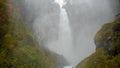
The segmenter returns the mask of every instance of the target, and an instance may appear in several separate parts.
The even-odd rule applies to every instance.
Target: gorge
[[[115,16],[119,11],[119,4],[118,0],[111,1],[109,0],[103,0],[105,1],[99,0],[77,0],[56,0],[46,1],[44,0],[38,1],[39,0],[31,1],[30,0],[27,2],[29,6],[28,7],[32,6],[34,10],[30,10],[33,15],[34,13],[36,17],[37,16],[34,20],[33,29],[35,32],[35,36],[37,33],[37,38],[38,36],[39,40],[44,40],[45,45],[47,46],[44,46],[52,51],[64,56],[69,62],[72,65],[70,66],[75,66],[80,62],[86,57],[87,57],[93,53],[95,52],[95,46],[94,41],[93,39],[96,33],[104,23],[112,22],[113,21]],[[45,6],[42,6],[43,5]]]
[[[108,68],[112,67],[119,68],[120,64],[120,60],[119,62],[120,56],[120,28],[119,30],[120,24],[120,13],[119,15],[120,9],[120,0],[8,0],[1,0],[0,3],[0,68],[104,68],[102,67]]]

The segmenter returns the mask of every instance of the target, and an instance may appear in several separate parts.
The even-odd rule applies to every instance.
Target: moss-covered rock
[[[114,22],[110,23],[108,23],[102,26],[102,27],[97,33],[95,37],[96,51],[96,52],[81,62],[77,67],[78,68],[119,68],[120,66],[120,59],[119,61],[120,57],[120,19],[119,15],[118,15],[115,20]]]
[[[119,29],[120,25],[120,19],[119,18],[115,18],[117,19],[112,23],[108,23],[104,25],[103,26],[97,34],[96,33],[95,39],[96,49],[103,48],[110,54],[108,55],[114,56],[120,53],[120,49],[119,51],[120,47],[120,27]]]

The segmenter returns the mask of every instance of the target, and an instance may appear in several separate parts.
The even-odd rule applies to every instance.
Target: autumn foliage
[[[60,56],[54,53],[50,52],[44,48],[37,48],[39,47],[34,36],[32,34],[28,29],[25,24],[25,22],[22,17],[20,12],[21,12],[19,8],[19,6],[13,4],[18,0],[0,0],[0,68],[54,68],[57,63],[56,59],[59,57],[60,59]],[[42,43],[41,45],[43,45]]]

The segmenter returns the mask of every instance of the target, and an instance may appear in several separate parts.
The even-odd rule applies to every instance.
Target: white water
[[[71,35],[72,33],[71,33],[70,25],[69,24],[68,16],[67,16],[66,10],[63,8],[60,9],[61,10],[61,13],[60,13],[60,23],[59,23],[59,42],[60,44],[59,44],[60,46],[59,47],[61,47],[61,48],[67,48],[67,49],[64,49],[64,51],[66,51],[66,54],[63,55],[65,55],[68,54],[71,50],[73,48],[73,43],[72,42],[74,41],[72,40],[72,35]],[[63,50],[60,50],[63,51]],[[61,52],[64,53],[64,52]],[[67,51],[66,50],[67,50]],[[70,56],[70,55],[69,55]],[[68,57],[68,56],[67,57]]]
[[[74,68],[71,66],[66,66],[63,68]]]
[[[51,47],[48,47],[55,52],[56,52],[62,55],[66,56],[67,59],[69,53],[72,53],[69,51],[71,51],[73,47],[73,45],[72,41],[73,43],[72,38],[71,31],[70,27],[69,22],[66,11],[64,8],[61,8],[60,19],[59,27],[59,31],[58,40],[55,41],[50,44],[47,45]],[[53,49],[57,49],[58,50],[53,50]],[[69,54],[69,56],[70,56],[70,55]]]
[[[66,10],[63,8],[63,4],[64,6],[66,4],[64,0],[55,0],[55,3],[59,4],[60,8],[60,18],[59,29],[58,40],[57,40],[53,42],[48,44],[48,48],[53,51],[61,55],[63,55],[68,62],[72,62],[74,60],[72,56],[70,56],[74,53],[72,53],[73,49],[73,43],[72,34],[70,26],[70,24]],[[72,66],[64,66],[63,68],[72,68]],[[74,64],[72,63],[70,63],[70,65]]]
[[[73,42],[71,30],[69,23],[69,21],[67,13],[65,9],[61,7],[64,5],[65,5],[65,4],[64,0],[55,0],[55,2],[59,4],[60,8],[60,18],[59,29],[58,40],[54,41],[50,43],[48,43],[48,48],[53,51],[59,54],[64,56],[67,60],[68,62],[72,62],[73,58],[72,60],[73,56],[72,58],[71,54],[73,50],[72,51],[73,47]]]

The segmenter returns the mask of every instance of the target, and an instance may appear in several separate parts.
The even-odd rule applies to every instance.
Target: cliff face
[[[114,22],[110,23],[108,23],[102,26],[102,27],[97,33],[95,37],[96,51],[96,52],[81,62],[77,67],[78,68],[104,68],[102,67],[107,68],[119,68],[120,66],[120,59],[119,61],[120,57],[120,18],[118,14]]]
[[[67,63],[63,57],[63,56],[58,55],[54,53],[53,53],[46,49],[38,46],[38,43],[37,43],[35,38],[32,34],[28,29],[25,23],[24,17],[22,17],[21,10],[19,6],[17,5],[15,0],[0,0],[0,68],[56,68],[56,66],[60,66],[61,67],[65,65]],[[61,62],[60,59],[64,61],[64,63]],[[42,43],[41,41],[41,45],[43,45]]]
[[[95,39],[95,43],[97,48],[96,49],[103,48],[110,54],[108,55],[114,56],[120,53],[119,47],[120,49],[120,42],[119,44],[120,40],[120,27],[119,29],[120,25],[120,21],[118,17],[114,22],[115,23],[110,24],[112,23],[105,24],[100,31],[96,34]]]

